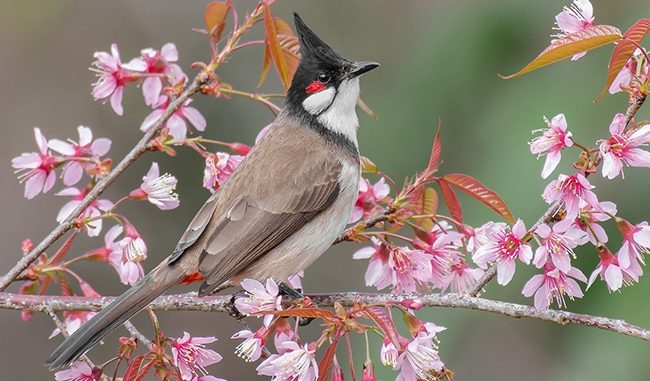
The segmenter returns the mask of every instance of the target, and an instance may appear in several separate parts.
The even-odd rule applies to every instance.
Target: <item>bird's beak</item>
[[[348,80],[359,76],[381,65],[377,62],[367,61],[359,61],[361,62],[356,62],[352,64],[350,71],[348,75]]]

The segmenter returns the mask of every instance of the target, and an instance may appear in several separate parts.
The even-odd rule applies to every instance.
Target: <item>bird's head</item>
[[[318,117],[330,110],[339,114],[354,113],[359,91],[359,76],[379,66],[377,62],[365,61],[353,62],[343,57],[315,34],[303,21],[298,14],[294,14],[294,21],[300,43],[301,61],[297,69],[287,94],[287,105],[295,110],[305,111],[312,116]]]

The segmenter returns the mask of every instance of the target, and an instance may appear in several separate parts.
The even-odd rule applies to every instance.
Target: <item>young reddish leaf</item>
[[[263,84],[265,81],[272,62],[272,60],[269,48],[266,42],[265,41],[264,55],[263,60],[263,64],[262,69],[260,73],[260,78],[258,82],[257,87],[260,88]]]
[[[208,4],[204,12],[204,16],[206,27],[210,40],[215,43],[218,42],[225,28],[227,15],[230,10],[230,6],[228,3],[220,1],[213,1]]]
[[[576,54],[594,49],[619,40],[622,36],[620,30],[615,27],[607,25],[596,25],[566,36],[560,39],[554,41],[532,61],[518,72],[508,76],[504,76],[498,75],[503,79],[511,79],[553,63],[569,58]]]
[[[276,311],[263,311],[256,313],[256,315],[269,314],[284,317],[316,318],[320,319],[329,320],[336,318],[336,315],[332,312],[327,310],[316,308],[294,308],[292,309]]]
[[[123,377],[123,381],[135,381],[138,373],[138,371],[145,357],[144,355],[140,355],[135,357],[132,361],[130,361]]]
[[[285,21],[278,17],[274,18],[276,30],[278,37],[278,42],[281,48],[282,54],[286,63],[289,76],[289,81],[291,81],[300,62],[300,47],[298,38],[294,34],[290,26]]]
[[[456,220],[457,222],[462,223],[462,208],[459,200],[456,194],[449,184],[445,179],[446,176],[438,180],[439,185],[442,197],[452,218]]]
[[[275,21],[270,11],[268,6],[265,6],[264,11],[264,22],[266,39],[265,39],[269,54],[272,59],[281,80],[285,88],[288,89],[291,82],[291,78],[289,70],[282,47],[280,45]]]
[[[381,330],[388,339],[398,348],[400,348],[399,338],[399,334],[396,328],[389,310],[385,308],[379,307],[370,307],[363,310],[366,314]]]
[[[62,245],[52,257],[49,262],[52,264],[58,264],[65,256],[68,253],[72,246],[77,236],[78,232],[76,230]]]
[[[598,96],[595,101],[598,101],[609,89],[614,80],[630,58],[631,58],[637,46],[632,41],[640,44],[650,29],[650,19],[644,18],[639,20],[626,31],[622,39],[618,42],[613,51],[608,66],[608,75],[604,88]]]
[[[68,279],[64,273],[60,271],[54,271],[49,274],[55,282],[60,285],[62,295],[67,296],[73,296],[74,294],[72,287]]]
[[[329,345],[320,362],[318,366],[318,381],[325,381],[329,375],[333,362],[337,347],[338,341],[338,337],[336,337],[333,342]]]
[[[145,365],[140,368],[134,380],[135,381],[142,381],[144,378],[149,372],[155,363],[157,363],[157,361],[154,357],[154,359],[149,360]]]
[[[497,193],[486,187],[476,179],[468,175],[462,174],[451,174],[443,176],[443,179],[447,182],[481,202],[500,215],[508,222],[512,224],[514,223],[514,219],[509,209],[504,201]]]
[[[440,139],[440,135],[441,125],[442,123],[440,118],[438,124],[438,129],[435,136],[429,161],[427,168],[427,171],[433,172],[437,171],[439,166],[442,150]]]

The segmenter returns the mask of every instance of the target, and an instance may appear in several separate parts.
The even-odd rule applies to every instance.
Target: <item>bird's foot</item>
[[[247,293],[243,290],[239,290],[233,294],[229,302],[226,307],[228,311],[229,315],[237,320],[242,320],[242,319],[247,316],[243,314],[236,308],[235,302],[238,298],[242,297],[247,296]]]
[[[306,299],[303,294],[301,289],[295,289],[283,282],[280,282],[278,286],[281,295],[286,296],[291,300],[297,300]],[[298,318],[298,322],[299,326],[305,326],[311,323],[315,319],[311,318]],[[315,306],[311,300],[309,300],[309,305]]]

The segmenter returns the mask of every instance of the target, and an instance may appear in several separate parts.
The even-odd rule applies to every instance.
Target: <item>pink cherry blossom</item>
[[[541,224],[534,232],[540,237],[542,244],[536,249],[533,264],[538,268],[543,268],[550,259],[555,267],[566,274],[571,270],[571,257],[575,257],[573,249],[579,245],[585,244],[588,240],[587,234],[583,231],[577,228],[571,227],[567,228],[560,224],[555,224],[552,228],[545,224]]]
[[[89,237],[94,237],[100,235],[102,228],[102,218],[97,218],[113,207],[113,203],[111,201],[104,199],[96,199],[90,203],[88,207],[83,211],[81,215],[83,219],[95,219],[84,224],[84,228]],[[73,198],[61,208],[57,216],[56,221],[60,223],[66,219],[78,205],[80,205],[89,191],[87,188],[81,190],[75,187],[71,187],[62,190],[55,195],[60,196],[67,196]]]
[[[117,45],[112,43],[111,48],[111,53],[105,52],[95,52],[94,57],[96,60],[93,64],[92,70],[96,72],[99,78],[97,82],[93,84],[92,94],[95,100],[105,99],[110,97],[110,104],[116,114],[121,116],[123,113],[122,100],[124,87],[129,83],[138,80],[140,77],[139,72],[143,72],[147,67],[146,63],[137,57],[126,64],[122,64]]]
[[[562,11],[555,18],[557,27],[553,29],[558,30],[558,34],[554,35],[558,39],[570,34],[578,32],[588,28],[594,26],[593,8],[589,0],[574,0],[570,6],[565,6]],[[585,51],[577,54],[572,57],[573,62],[585,55]]]
[[[101,377],[102,371],[100,368],[91,368],[86,362],[78,361],[71,364],[70,368],[65,370],[56,372],[55,375],[55,381],[99,381]]]
[[[579,173],[569,176],[560,174],[557,180],[553,180],[545,189],[543,195],[544,200],[549,204],[558,201],[566,208],[566,215],[565,219],[571,221],[577,216],[582,208],[589,206],[594,209],[598,210],[600,205],[596,196],[591,190],[594,188],[589,182],[586,177]]]
[[[420,332],[414,339],[407,344],[405,349],[399,356],[398,361],[398,365],[400,372],[395,381],[434,380],[443,369],[444,365],[439,356],[434,340],[434,335]]]
[[[286,352],[286,348],[281,344],[287,341],[298,341],[297,330],[293,329],[286,318],[278,318],[275,323],[274,345],[278,354],[282,354]]]
[[[117,272],[121,283],[127,285],[133,285],[144,276],[144,271],[140,262],[130,260],[126,254],[124,244],[132,243],[129,241],[122,241],[116,242],[117,237],[124,231],[121,225],[115,225],[107,232],[104,239],[105,245],[104,247],[96,250],[96,253],[102,255],[105,259]]]
[[[374,286],[380,290],[392,285],[392,291],[397,293],[402,292],[414,292],[421,286],[426,286],[431,279],[432,269],[432,259],[430,255],[421,250],[416,250],[405,247],[395,247],[387,248],[376,241],[373,241],[374,247],[361,249],[354,254],[353,259],[363,259],[370,258],[370,262],[365,276],[366,286]]]
[[[301,280],[304,276],[304,272],[303,270],[299,271],[299,272],[288,277],[287,281],[289,286],[294,289],[302,289],[302,280]]]
[[[186,119],[191,124],[199,131],[204,131],[206,127],[207,123],[204,117],[196,108],[189,106],[192,100],[188,99],[168,119],[164,127],[176,142],[186,139],[188,133]],[[168,96],[162,94],[152,106],[155,109],[145,118],[140,127],[141,131],[145,132],[151,128],[161,117],[169,106],[170,100]]]
[[[431,255],[431,275],[429,280],[435,288],[446,288],[448,276],[451,268],[451,263],[460,255],[458,246],[462,241],[464,235],[457,232],[449,231],[442,234],[438,234],[434,241],[430,243],[416,237],[413,243],[415,248],[419,249]]]
[[[398,348],[394,344],[389,338],[384,338],[380,352],[380,357],[382,364],[386,366],[390,366],[394,369],[397,369],[399,353]]]
[[[55,168],[59,163],[57,159],[49,153],[47,139],[44,137],[39,128],[34,128],[34,135],[40,152],[24,153],[19,156],[12,159],[12,167],[16,169],[16,173],[22,172],[18,177],[20,183],[25,182],[24,198],[31,199],[42,192],[47,193],[53,186],[56,179]]]
[[[624,165],[635,167],[650,167],[650,152],[644,150],[638,147],[646,145],[650,140],[650,125],[645,125],[637,129],[625,131],[627,120],[624,114],[618,112],[615,116],[609,128],[611,135],[609,139],[600,141],[600,152],[603,158],[602,173],[603,177],[610,179],[617,177],[622,171]]]
[[[72,334],[76,331],[91,318],[96,314],[96,312],[88,311],[73,311],[71,312],[66,312],[64,315],[63,323],[68,334]],[[56,328],[49,337],[50,339],[56,336],[61,333],[59,329],[60,328]]]
[[[574,226],[584,231],[588,234],[589,239],[592,244],[597,245],[600,243],[605,243],[608,241],[608,237],[603,227],[596,223],[610,219],[610,215],[616,215],[617,211],[617,207],[614,203],[607,201],[599,202],[599,208],[595,209],[588,205],[581,208],[580,214],[574,219],[573,226]],[[558,223],[563,224],[570,220],[566,219]]]
[[[232,155],[222,152],[217,152],[216,154],[210,153],[206,153],[205,158],[205,166],[204,171],[203,186],[213,193],[223,185],[230,177],[239,164],[240,164],[244,157],[239,155]]]
[[[457,258],[450,268],[450,271],[445,280],[446,287],[442,290],[443,292],[449,287],[452,293],[464,293],[472,289],[483,275],[484,271],[478,268],[472,268],[461,258]]]
[[[76,184],[82,178],[84,167],[84,162],[78,159],[90,158],[97,159],[106,154],[109,150],[111,146],[111,140],[107,138],[99,138],[93,141],[92,129],[84,126],[78,126],[79,142],[70,140],[67,142],[57,139],[51,139],[48,143],[48,147],[66,156],[67,162],[63,169],[63,183],[68,186]]]
[[[345,378],[342,370],[340,366],[337,358],[335,354],[334,356],[333,363],[331,374],[331,381],[345,381]],[[363,378],[363,374],[362,377],[362,381],[366,381]]]
[[[359,188],[359,192],[357,201],[348,222],[353,223],[363,218],[367,218],[379,207],[378,203],[390,194],[390,187],[385,182],[385,180],[382,176],[375,184],[371,184],[368,180],[360,177]]]
[[[532,154],[542,155],[546,154],[546,159],[541,176],[545,179],[555,170],[561,159],[561,151],[565,148],[573,146],[572,133],[567,131],[567,124],[564,114],[558,114],[552,118],[550,122],[545,118],[548,128],[543,130],[537,130],[544,133],[540,136],[534,138],[530,145],[530,150]]]
[[[247,362],[257,361],[260,357],[262,353],[262,349],[264,346],[269,333],[267,326],[263,326],[255,332],[251,332],[250,330],[242,330],[234,334],[230,339],[243,339],[245,340],[236,347],[235,354],[243,359]]]
[[[624,268],[640,268],[640,263],[645,264],[644,256],[650,252],[650,227],[646,221],[642,222],[636,225],[633,225],[627,221],[621,219],[617,224],[623,236],[623,240],[622,245],[617,254],[620,265]]]
[[[147,255],[147,248],[146,244],[137,231],[134,226],[127,222],[124,227],[124,233],[125,237],[119,243],[123,251],[124,256],[127,261],[134,262],[140,262],[146,259]]]
[[[621,266],[618,258],[612,254],[610,250],[606,247],[601,247],[599,250],[599,258],[600,260],[598,265],[591,275],[588,282],[587,288],[591,287],[596,278],[600,276],[601,280],[605,281],[610,292],[616,291],[621,288],[623,284],[628,285],[638,281],[639,277],[642,273],[638,273],[639,269],[629,267],[625,268]]]
[[[572,298],[582,298],[583,294],[578,283],[574,280],[576,279],[586,283],[587,279],[579,269],[572,267],[567,271],[561,271],[551,263],[547,263],[544,267],[544,274],[538,274],[533,276],[525,285],[523,289],[522,294],[527,297],[534,295],[534,304],[536,309],[541,310],[548,308],[554,298],[559,308],[566,307],[565,294]]]
[[[189,333],[184,332],[183,337],[174,340],[172,346],[172,352],[174,364],[178,369],[181,375],[182,380],[191,380],[196,376],[195,368],[204,369],[204,367],[220,362],[223,358],[217,352],[205,348],[205,344],[214,343],[217,339],[214,337],[191,337]]]
[[[235,299],[235,306],[242,314],[250,315],[262,311],[268,311],[281,310],[281,303],[282,297],[279,293],[279,287],[273,279],[268,278],[265,285],[258,281],[253,279],[244,279],[241,283],[242,288],[248,293],[248,297],[243,297]],[[274,316],[268,314],[264,316],[264,325],[269,325]]]
[[[516,268],[516,258],[524,263],[529,264],[533,256],[531,247],[522,239],[526,234],[526,229],[522,220],[518,220],[513,226],[511,230],[502,228],[491,230],[487,233],[488,242],[477,249],[473,257],[474,262],[480,267],[485,269],[489,263],[495,262],[497,266],[497,282],[501,285],[507,285],[514,275]]]
[[[155,205],[162,210],[169,210],[178,207],[180,203],[178,196],[175,192],[175,188],[177,183],[177,179],[169,173],[160,176],[159,168],[157,163],[153,162],[147,174],[143,177],[143,181],[140,187],[129,194],[134,199],[146,199],[151,203]]]
[[[629,89],[635,81],[635,79],[641,83],[648,77],[650,70],[650,66],[645,60],[641,50],[637,48],[632,57],[629,58],[625,65],[617,75],[608,89],[609,94],[614,94]],[[637,66],[641,64],[641,69]]]
[[[489,241],[488,236],[489,231],[497,230],[503,230],[507,228],[506,223],[500,222],[489,221],[479,227],[473,228],[466,226],[464,228],[466,238],[466,242],[467,250],[471,253],[475,253],[477,249],[485,244]]]
[[[171,85],[186,81],[187,78],[180,67],[174,63],[178,61],[178,51],[174,43],[168,43],[163,45],[160,51],[150,48],[141,50],[141,59],[145,62],[146,66],[145,73],[150,74],[142,83],[142,87],[145,104],[152,106],[159,98],[164,85],[161,77],[165,77]]]
[[[315,381],[318,377],[318,365],[315,358],[316,347],[314,343],[310,344],[306,344],[302,347],[297,343],[293,341],[287,341],[282,344],[286,350],[282,355],[274,354],[270,356],[257,367],[257,371],[259,375],[272,376],[274,381]]]

